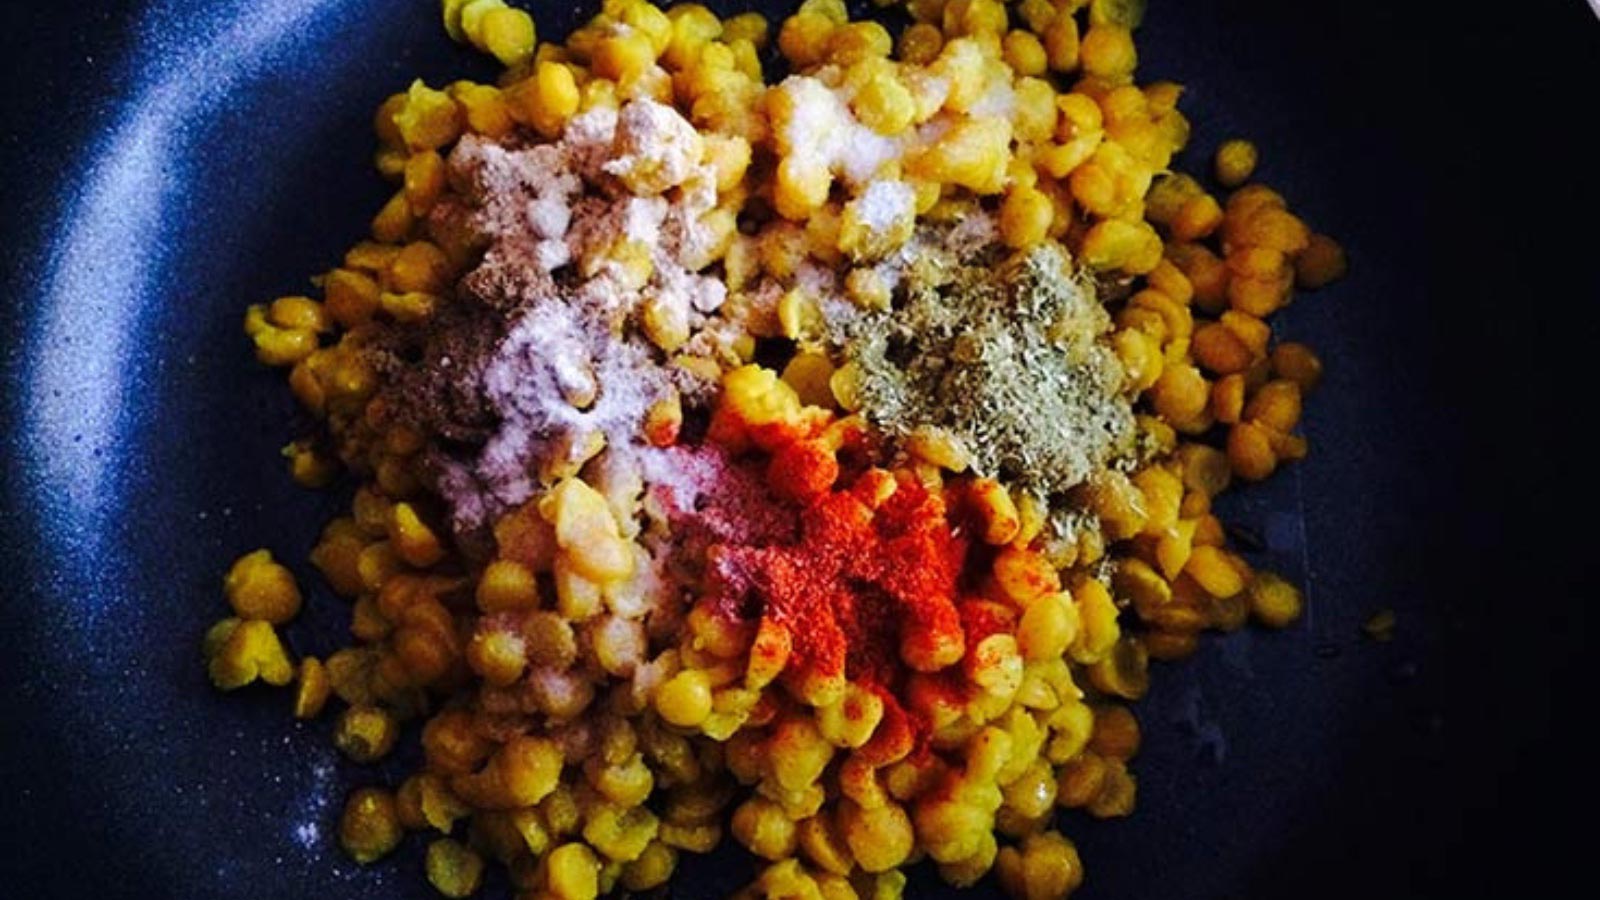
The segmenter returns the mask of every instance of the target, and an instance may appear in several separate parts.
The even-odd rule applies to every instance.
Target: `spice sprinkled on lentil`
[[[987,259],[908,267],[903,282],[904,299],[891,310],[854,319],[841,330],[844,361],[856,367],[861,412],[889,434],[903,438],[922,428],[937,428],[960,442],[976,475],[1004,478],[1042,496],[1058,495],[1083,482],[1094,471],[1132,454],[1135,430],[1132,406],[1124,391],[1121,366],[1105,339],[1112,325],[1085,278],[1076,274],[1063,248],[1045,244],[998,265]]]

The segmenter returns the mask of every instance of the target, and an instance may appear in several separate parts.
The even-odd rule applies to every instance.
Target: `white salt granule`
[[[858,186],[869,182],[885,163],[900,156],[901,150],[897,142],[881,135],[857,121],[839,94],[819,80],[809,76],[790,76],[775,89],[787,92],[792,102],[793,115],[780,135],[784,155],[797,155],[824,163],[851,184]]]
[[[999,78],[990,80],[988,89],[968,111],[969,115],[975,117],[996,117],[1009,120],[1013,116],[1015,109],[1015,93],[1009,81]]]
[[[915,192],[911,185],[899,180],[878,180],[871,183],[852,203],[862,224],[874,232],[885,232],[897,224],[911,221],[915,214]]]

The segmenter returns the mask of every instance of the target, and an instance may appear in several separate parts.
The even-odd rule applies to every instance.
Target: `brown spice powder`
[[[637,99],[618,112],[599,108],[573,118],[559,142],[533,145],[467,136],[450,155],[452,182],[462,189],[433,211],[431,225],[467,231],[482,249],[482,257],[425,327],[388,325],[373,343],[374,363],[384,377],[383,407],[394,420],[415,427],[427,437],[426,463],[432,486],[449,506],[457,532],[479,531],[498,514],[537,495],[545,481],[576,468],[605,446],[615,453],[638,453],[641,424],[652,405],[675,394],[692,399],[712,393],[643,336],[638,319],[644,298],[695,330],[723,334],[711,326],[727,294],[720,280],[688,269],[687,262],[703,258],[707,236],[700,220],[717,202],[715,171],[685,148],[693,129],[673,108]],[[648,194],[631,194],[628,183],[638,188],[642,172],[649,173]]]

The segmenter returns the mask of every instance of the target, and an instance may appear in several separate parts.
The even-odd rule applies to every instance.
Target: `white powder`
[[[582,181],[573,170],[570,154],[558,145],[540,145],[515,151],[476,135],[466,135],[451,154],[451,164],[457,171],[471,173],[469,185],[476,208],[471,220],[481,228],[493,222],[495,231],[503,235],[531,241],[558,240],[565,234],[571,220],[570,208],[574,197],[583,189]]]
[[[677,522],[674,540],[680,546],[693,543],[694,532],[702,532],[718,540],[743,543],[772,542],[793,531],[794,517],[771,496],[761,468],[733,459],[713,444],[693,447],[677,446],[662,449],[650,448],[638,456],[645,480],[651,485],[646,506],[661,523]]]
[[[637,666],[634,672],[630,686],[633,704],[641,708],[646,706],[657,687],[663,683],[673,674],[673,666],[668,664],[666,654],[655,659]]]
[[[863,225],[875,232],[883,233],[897,223],[910,221],[915,213],[915,192],[911,185],[899,180],[878,180],[871,183],[852,204]]]
[[[483,459],[495,470],[510,469],[518,476],[493,486],[497,499],[508,506],[523,502],[536,493],[539,462],[554,460],[578,463],[600,442],[610,446],[626,446],[634,440],[650,405],[671,391],[671,380],[641,344],[616,339],[593,318],[586,319],[581,308],[552,299],[528,308],[508,333],[484,371],[483,386],[488,399],[502,417],[501,425],[483,448]],[[592,405],[582,408],[572,400],[592,397]]]
[[[617,616],[632,620],[640,619],[653,610],[660,609],[670,604],[677,596],[678,584],[666,578],[654,561],[646,557],[638,560],[634,573],[628,583],[610,590],[606,594],[605,599],[608,609]],[[646,454],[654,452],[653,448],[633,448],[631,452]]]
[[[846,180],[856,185],[868,182],[887,163],[900,157],[901,151],[897,143],[859,124],[855,124],[848,131],[844,141],[840,145],[839,162]]]
[[[996,117],[1010,120],[1015,110],[1015,94],[1010,82],[1005,79],[996,78],[990,80],[988,88],[984,94],[968,111],[969,115],[976,117]]]
[[[570,196],[577,191],[573,189],[562,192],[546,191],[528,203],[527,214],[531,232],[540,237],[551,239],[558,239],[567,233],[571,220]]]
[[[674,109],[650,99],[639,99],[624,105],[617,122],[612,159],[602,165],[604,170],[619,177],[637,193],[658,193],[683,183],[700,164],[703,153],[703,141],[697,130]]]
[[[326,762],[317,762],[311,766],[312,784],[304,802],[303,811],[304,819],[293,826],[291,833],[295,843],[303,849],[310,850],[317,848],[321,837],[321,821],[326,814],[334,775],[334,768]]]
[[[573,118],[558,142],[528,146],[468,136],[451,152],[450,165],[468,186],[466,206],[437,214],[461,216],[489,244],[478,267],[463,280],[468,296],[504,316],[504,331],[474,374],[476,391],[497,421],[474,458],[450,457],[437,464],[436,487],[450,503],[458,529],[473,529],[505,509],[534,498],[554,470],[576,467],[603,446],[622,456],[637,452],[643,420],[652,405],[677,391],[690,398],[703,394],[637,331],[636,318],[644,298],[691,330],[722,334],[713,315],[727,299],[722,281],[690,271],[684,263],[701,258],[710,236],[701,219],[717,202],[715,171],[703,161],[703,139],[674,108],[643,98],[625,103],[620,113],[598,108]],[[638,285],[640,252],[653,264],[646,285]],[[638,603],[654,603],[656,590],[641,584]],[[716,342],[701,341],[708,350],[722,349]]]
[[[720,308],[727,298],[727,287],[719,278],[691,273],[678,266],[658,267],[658,273],[652,293],[663,302],[682,308],[684,317],[688,317],[690,309],[703,313],[710,313]]]
[[[790,76],[773,90],[785,93],[792,109],[787,127],[777,135],[786,146],[779,149],[797,152],[807,149],[831,148],[835,140],[835,132],[841,128],[848,114],[832,91],[823,82],[808,76]],[[832,162],[832,154],[823,154],[824,161]]]
[[[831,266],[825,265],[807,257],[796,269],[795,278],[796,284],[808,296],[814,300],[819,301],[839,295],[839,272]]]
[[[816,78],[808,76],[791,76],[774,89],[787,93],[793,107],[793,116],[778,137],[784,155],[796,154],[825,164],[853,186],[866,185],[887,161],[900,158],[901,148],[897,142],[881,135],[857,121],[838,92]]]
[[[611,157],[618,120],[618,112],[603,105],[577,115],[568,121],[562,136],[561,145],[566,151],[572,170],[590,184],[601,184],[608,179],[602,167]]]
[[[632,197],[623,201],[621,233],[631,240],[655,246],[660,241],[662,224],[665,218],[668,206],[667,201],[659,197]]]
[[[675,508],[687,510],[694,508],[702,496],[727,479],[728,459],[720,453],[702,452],[689,448],[674,447],[639,455],[645,481],[670,493],[670,505]]]
[[[716,237],[703,221],[706,214],[716,207],[718,199],[715,173],[710,166],[703,166],[696,169],[677,189],[677,199],[669,209],[663,227],[665,244],[677,247],[676,262],[690,268],[696,268],[709,259]]]
[[[823,297],[818,304],[823,317],[828,324],[829,328],[845,328],[868,313],[865,309],[845,297],[837,295]]]

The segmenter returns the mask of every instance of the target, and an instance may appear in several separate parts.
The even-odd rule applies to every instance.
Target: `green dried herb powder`
[[[858,369],[857,394],[863,414],[888,434],[903,438],[922,426],[943,429],[963,444],[974,471],[1050,498],[1067,491],[1118,460],[1131,459],[1136,451],[1136,425],[1130,402],[1122,392],[1123,370],[1105,338],[1113,325],[1086,278],[1076,275],[1067,251],[1054,244],[1046,244],[993,266],[983,256],[963,262],[936,255],[910,264],[903,273],[904,298],[891,310],[859,317],[843,327],[842,356]]]

